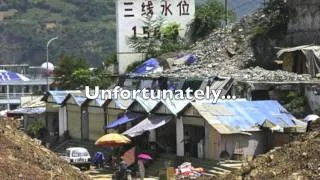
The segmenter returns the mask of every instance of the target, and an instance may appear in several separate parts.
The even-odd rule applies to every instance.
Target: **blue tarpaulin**
[[[160,67],[160,64],[157,59],[153,58],[150,59],[146,61],[141,65],[136,68],[134,72],[135,73],[140,74],[144,74],[148,72],[151,72]]]
[[[114,128],[123,124],[139,119],[143,117],[146,117],[144,116],[146,115],[137,113],[129,112],[127,113],[119,118],[119,119],[116,120],[106,126],[107,129]]]
[[[256,126],[260,126],[267,120],[276,125],[283,127],[291,127],[295,126],[294,121],[295,117],[289,113],[276,101],[270,100],[265,101],[221,101],[217,103],[221,104],[234,114],[233,115],[227,116],[216,116],[217,120],[223,124],[230,127],[243,131],[248,131],[252,130]]]
[[[190,65],[196,63],[197,59],[197,57],[195,55],[191,54],[189,55],[187,55],[186,62],[186,64]]]

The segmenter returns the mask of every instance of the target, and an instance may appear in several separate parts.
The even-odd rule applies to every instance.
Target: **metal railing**
[[[32,93],[8,93],[10,94],[4,93],[0,93],[0,99],[19,99],[24,96],[30,96],[34,94]]]

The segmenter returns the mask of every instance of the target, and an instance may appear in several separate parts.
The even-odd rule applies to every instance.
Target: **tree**
[[[152,16],[146,16],[146,20],[144,20],[145,34],[138,34],[128,39],[129,43],[129,46],[133,48],[139,53],[144,53],[146,56],[146,58],[154,57],[158,55],[160,50],[161,41],[160,28],[161,28],[163,23],[163,19],[162,18],[152,19]]]
[[[72,89],[76,87],[78,85],[72,81],[74,77],[74,73],[78,70],[85,69],[89,69],[89,66],[85,60],[81,58],[76,58],[72,56],[66,55],[61,55],[56,68],[54,71],[55,81],[59,82],[60,86],[60,88],[65,89]],[[79,74],[80,72],[76,73]]]
[[[284,107],[291,113],[295,116],[299,118],[301,117],[302,119],[305,115],[307,99],[302,95],[292,91],[293,92],[289,92],[287,96],[285,97],[284,102]]]
[[[172,52],[183,49],[189,48],[186,40],[179,36],[180,28],[180,24],[174,23],[164,24],[163,18],[152,19],[152,16],[147,16],[143,26],[147,27],[146,36],[142,37],[143,36],[134,36],[129,39],[129,45],[136,50],[136,52],[142,53],[146,54],[146,58],[156,57],[164,53]]]
[[[111,83],[111,74],[108,70],[103,68],[95,69],[90,69],[89,66],[86,61],[82,58],[78,58],[71,56],[61,56],[60,60],[57,67],[54,72],[55,76],[55,80],[58,82],[60,88],[63,89],[82,89],[86,86],[94,87],[95,86],[99,86],[103,88],[107,88]]]
[[[209,34],[213,29],[219,27],[222,20],[225,20],[225,16],[226,14],[224,5],[221,1],[215,0],[207,0],[207,2],[203,4],[197,5],[196,8],[195,17],[190,25],[189,30],[189,32],[191,40],[195,41],[200,38],[203,38]],[[234,12],[229,10],[227,13],[227,18],[232,21],[235,17],[235,13]]]

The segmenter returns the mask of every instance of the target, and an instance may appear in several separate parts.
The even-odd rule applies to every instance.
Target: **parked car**
[[[90,154],[86,148],[78,147],[70,147],[72,148],[67,148],[66,150],[60,157],[65,160],[72,165],[73,165],[81,169],[82,168],[84,168],[88,170],[90,169],[91,162],[91,158]]]

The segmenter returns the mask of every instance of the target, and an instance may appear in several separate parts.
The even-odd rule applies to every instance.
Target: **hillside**
[[[116,42],[115,5],[114,1],[106,0],[11,0],[9,1],[0,1],[0,64],[13,63],[25,63],[33,65],[39,65],[46,60],[46,43],[51,37],[59,36],[59,39],[50,45],[50,61],[56,62],[60,54],[71,54],[85,58],[91,64],[96,66],[101,64],[103,59],[116,49]],[[251,12],[262,5],[263,0],[233,0],[228,2],[229,8],[234,10],[239,18]],[[196,4],[206,2],[203,0],[196,0]]]
[[[7,180],[18,179],[29,179],[31,178],[35,180],[50,179],[54,180],[57,179],[83,180],[90,179],[88,176],[82,173],[71,166],[68,163],[61,159],[55,154],[49,150],[42,146],[37,142],[39,140],[31,139],[30,137],[16,129],[16,123],[12,122],[14,120],[0,120],[0,168],[0,175],[1,179]]]
[[[0,19],[0,64],[9,63],[27,63],[33,65],[39,65],[46,60],[46,45],[48,40],[53,37],[58,36],[60,38],[50,45],[50,58],[54,63],[61,53],[77,55],[83,57],[89,61],[93,65],[100,65],[102,60],[112,52],[115,51],[115,27],[115,5],[113,1],[99,0],[21,0],[11,0],[6,4],[2,2],[6,1],[0,1],[0,14],[6,14],[14,9],[18,11]]]

